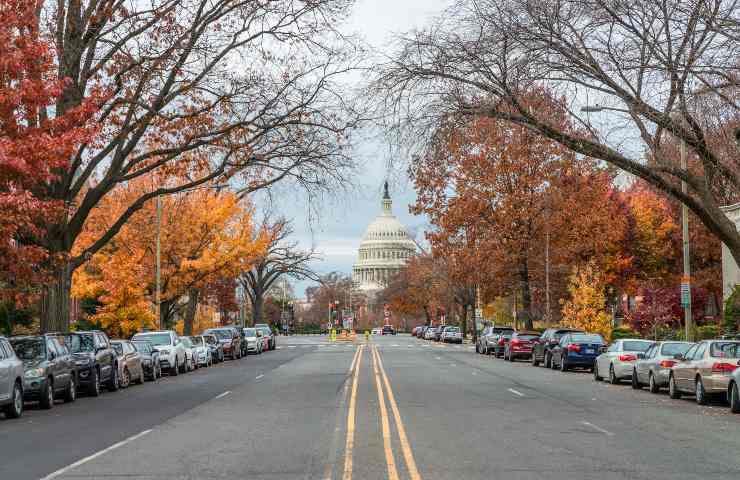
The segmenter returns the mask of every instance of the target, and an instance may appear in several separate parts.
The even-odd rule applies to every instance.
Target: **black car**
[[[152,381],[161,377],[161,366],[159,358],[159,352],[150,341],[142,340],[136,340],[131,342],[142,357],[142,365],[146,379]]]
[[[542,334],[538,342],[533,345],[531,360],[533,366],[538,366],[541,361],[546,368],[551,368],[552,364],[552,349],[558,344],[561,337],[566,334],[571,333],[582,333],[582,330],[566,328],[547,328]]]
[[[382,335],[396,335],[396,332],[392,325],[384,325],[382,328]]]
[[[76,400],[77,390],[77,370],[74,359],[65,345],[63,336],[52,334],[36,336],[25,336],[11,337],[9,340],[18,358],[24,363],[24,379],[23,398],[27,401],[38,401],[42,409],[48,409],[53,407],[55,398],[63,397],[66,402],[72,402]]]
[[[120,385],[120,380],[118,374],[117,354],[111,346],[109,338],[103,331],[81,331],[64,334],[65,344],[72,354],[78,371],[78,378],[79,386],[84,389],[88,395],[96,397],[101,393],[101,386],[105,386],[110,391],[117,391]]]

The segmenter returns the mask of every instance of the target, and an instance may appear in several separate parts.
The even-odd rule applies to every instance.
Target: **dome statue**
[[[387,181],[384,187],[384,194],[381,201],[382,213],[371,222],[366,230],[358,250],[358,260],[353,266],[352,278],[354,283],[361,291],[372,293],[385,287],[390,279],[405,266],[407,259],[413,255],[416,249],[416,245],[408,235],[404,226],[392,213],[392,201],[389,194]]]

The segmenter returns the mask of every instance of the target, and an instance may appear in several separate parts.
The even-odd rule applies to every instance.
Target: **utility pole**
[[[681,290],[682,288],[682,303],[684,308],[685,326],[685,335],[687,341],[693,341],[693,326],[691,302],[691,280],[690,257],[689,232],[688,223],[688,208],[686,204],[682,202],[682,233],[683,255],[683,276]],[[687,171],[687,165],[686,144],[682,138],[680,146],[681,167],[683,171]],[[687,186],[686,182],[682,180],[681,185],[682,189],[682,193],[687,194]]]
[[[551,320],[550,299],[550,269],[549,248],[550,240],[549,221],[548,217],[548,226],[546,230],[545,257],[545,279],[546,306],[545,319],[547,325],[550,325]]]
[[[156,200],[156,269],[155,273],[156,293],[156,309],[157,321],[160,325],[160,329],[164,329],[161,318],[161,222],[162,212],[161,195],[157,195]]]

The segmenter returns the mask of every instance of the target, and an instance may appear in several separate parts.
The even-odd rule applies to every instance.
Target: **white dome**
[[[404,227],[401,223],[395,216],[385,216],[384,215],[376,218],[367,228],[363,237],[363,244],[372,241],[411,241]]]

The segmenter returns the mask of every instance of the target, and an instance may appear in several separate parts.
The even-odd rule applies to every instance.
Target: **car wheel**
[[[652,372],[650,372],[648,381],[649,387],[649,391],[654,394],[659,392],[659,388],[655,380],[654,376]]]
[[[594,381],[600,381],[604,379],[599,375],[598,367],[598,364],[595,362],[594,361],[594,365],[592,368]]]
[[[637,390],[642,389],[642,385],[638,381],[636,369],[633,369],[631,380],[631,385],[633,389]]]
[[[563,357],[565,356],[561,357],[560,370],[562,372],[567,372],[568,370],[568,365],[567,365],[565,357]]]
[[[728,401],[730,405],[730,408],[733,413],[740,413],[740,390],[737,383],[733,382],[730,386],[728,390]]]
[[[123,374],[121,381],[121,387],[123,388],[127,388],[130,384],[131,380],[130,373],[127,367],[124,367]]]
[[[533,350],[531,357],[531,365],[536,367],[537,366],[539,365],[539,361],[536,358],[534,351]]]
[[[559,368],[555,361],[554,357],[551,356],[550,363],[550,367],[552,370],[556,370]]]
[[[179,365],[175,365],[175,366],[170,367],[169,371],[169,375],[172,376],[178,376],[179,374],[180,369]]]
[[[42,409],[51,409],[54,405],[54,401],[53,382],[51,378],[50,378],[45,382],[45,386],[41,393],[39,404]]]
[[[515,359],[513,355],[513,352],[509,351],[508,359],[510,362],[514,362]]]
[[[87,393],[93,397],[97,397],[101,394],[100,376],[98,368],[92,368],[91,373],[92,377],[90,381],[90,386]]]
[[[616,376],[613,366],[613,364],[610,364],[609,371],[609,382],[614,385],[616,385],[620,383],[620,379]]]
[[[672,374],[670,374],[669,379],[669,397],[673,399],[680,399],[681,397],[681,393],[676,386],[674,378]]]
[[[544,367],[547,368],[552,368],[552,358],[550,354],[548,353],[546,353],[544,357]]]
[[[482,353],[480,351],[480,349],[478,343],[476,343],[476,347],[475,347],[477,355],[478,354]]]
[[[119,390],[120,386],[120,381],[118,373],[118,368],[115,364],[112,366],[113,370],[112,375],[108,385],[108,390],[112,392]]]
[[[4,407],[3,410],[7,418],[19,418],[22,414],[24,405],[23,400],[23,395],[21,383],[17,381],[14,383],[13,390],[11,396],[12,402]]]
[[[145,376],[143,367],[144,366],[140,367],[140,373],[139,378],[137,383],[140,385],[145,383]]]
[[[703,382],[700,377],[697,377],[696,382],[696,403],[700,405],[706,405],[708,400],[706,391],[704,387]]]
[[[70,403],[75,401],[77,397],[76,383],[76,377],[72,376],[66,391],[64,399],[65,403]]]

